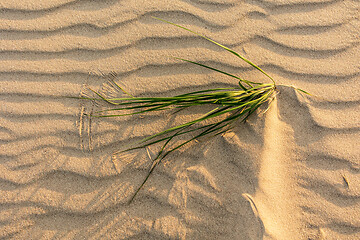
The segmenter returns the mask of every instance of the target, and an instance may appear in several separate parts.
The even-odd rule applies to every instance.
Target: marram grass
[[[93,114],[92,117],[104,118],[143,114],[155,111],[161,111],[171,109],[182,110],[191,107],[201,105],[210,105],[214,108],[202,116],[191,121],[172,127],[143,139],[135,143],[134,147],[131,147],[121,152],[144,148],[157,143],[162,144],[160,149],[153,161],[152,165],[147,175],[130,200],[131,202],[149,178],[156,167],[166,156],[185,145],[204,136],[215,135],[222,134],[231,128],[235,122],[240,122],[244,121],[258,109],[263,104],[272,100],[276,91],[276,85],[274,80],[259,67],[236,52],[208,38],[182,26],[167,21],[162,19],[156,18],[157,19],[173,25],[195,34],[219,46],[247,63],[259,71],[272,81],[269,83],[259,83],[246,80],[234,75],[206,65],[188,60],[179,58],[177,59],[203,67],[224,74],[233,78],[238,82],[237,86],[229,88],[216,88],[192,92],[187,93],[170,97],[135,97],[131,95],[114,82],[112,82],[128,96],[121,98],[108,98],[93,90],[98,98],[82,98],[85,99],[103,101],[114,107]],[[174,145],[172,142],[180,136],[192,136],[181,142]],[[307,94],[308,93],[300,89],[294,88],[297,90]],[[205,121],[210,119],[214,121]]]

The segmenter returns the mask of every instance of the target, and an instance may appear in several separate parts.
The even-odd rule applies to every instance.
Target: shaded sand
[[[168,0],[153,5],[153,1],[97,1],[89,0],[21,1],[1,0],[0,8],[0,239],[280,239],[360,239],[360,60],[360,3],[355,0],[270,0],[266,1],[208,0]],[[169,156],[155,172],[131,205],[126,203],[144,178],[157,148],[142,149],[125,155],[113,154],[135,139],[154,133],[175,123],[189,120],[206,109],[195,109],[173,116],[167,113],[150,115],[143,118],[89,119],[86,114],[102,109],[102,105],[63,97],[88,95],[90,87],[109,96],[120,96],[119,92],[109,86],[101,73],[117,72],[116,81],[134,95],[161,96],[183,93],[190,90],[237,84],[232,79],[170,58],[176,56],[203,62],[236,74],[253,81],[266,81],[260,74],[221,49],[192,34],[155,20],[150,16],[156,16],[184,25],[236,50],[260,66],[280,84],[295,85],[321,97],[308,99],[288,87],[279,86],[280,93],[267,112],[253,117],[224,135],[201,140]]]

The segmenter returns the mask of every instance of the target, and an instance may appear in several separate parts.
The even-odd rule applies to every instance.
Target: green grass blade
[[[197,65],[201,66],[202,67],[207,68],[212,70],[226,75],[234,78],[238,79],[240,83],[239,83],[239,85],[243,90],[247,90],[241,83],[242,82],[246,83],[247,84],[251,87],[253,86],[250,84],[258,84],[260,83],[253,82],[246,80],[234,75],[223,71],[206,65],[196,62],[185,59],[174,57],[177,59],[187,62]]]
[[[304,90],[300,89],[301,88],[296,88],[294,87],[295,90],[299,91],[308,95],[313,96],[313,95]]]
[[[266,76],[275,84],[275,82],[271,76],[270,76],[259,67],[253,63],[236,52],[217,42],[207,37],[189,29],[180,25],[170,22],[160,18],[154,17],[152,17],[156,19],[183,29],[201,37],[217,45],[231,53],[238,57],[253,67],[258,70]]]

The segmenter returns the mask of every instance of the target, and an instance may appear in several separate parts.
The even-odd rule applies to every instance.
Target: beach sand
[[[21,1],[1,0],[0,8],[0,239],[277,239],[281,240],[360,239],[360,13],[360,2],[356,0],[249,0],[175,0],[161,1],[139,0],[107,1],[87,0]],[[158,17],[183,25],[231,48],[261,67],[277,81],[279,93],[266,113],[259,112],[227,133],[213,138],[205,138],[170,155],[157,168],[132,203],[127,202],[144,178],[156,153],[156,148],[142,149],[125,154],[116,153],[134,140],[162,130],[174,123],[193,119],[202,109],[187,110],[175,117],[168,112],[143,116],[108,119],[89,118],[89,114],[103,108],[102,104],[65,97],[88,96],[90,88],[109,96],[121,96],[120,92],[108,85],[107,73],[116,72],[115,82],[135,96],[168,96],[216,86],[234,86],[234,79],[172,58],[180,57],[214,66],[252,81],[268,82],[263,75],[221,48],[195,35],[150,17]],[[306,97],[289,87],[280,85],[292,85],[304,89],[318,97]]]

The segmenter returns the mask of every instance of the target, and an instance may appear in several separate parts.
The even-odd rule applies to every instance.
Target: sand
[[[17,1],[1,0],[0,8],[0,239],[277,239],[281,240],[360,239],[360,28],[360,3],[356,0],[268,0],[264,1],[212,0],[174,0],[153,2],[149,0],[98,1],[92,0]],[[175,118],[168,113],[148,115],[142,118],[90,119],[87,114],[103,108],[101,104],[68,98],[64,96],[86,96],[91,88],[110,96],[120,96],[119,92],[110,87],[104,75],[114,71],[117,75],[115,81],[134,95],[163,96],[216,86],[227,86],[236,84],[232,78],[170,58],[174,56],[206,63],[254,81],[268,81],[260,74],[222,49],[190,33],[156,20],[151,15],[184,25],[234,49],[261,67],[275,79],[278,85],[295,85],[319,97],[313,98],[305,97],[289,87],[279,86],[279,94],[265,115],[260,112],[220,137],[206,138],[171,155],[160,165],[130,206],[127,202],[143,179],[156,152],[155,148],[143,149],[126,154],[113,154],[135,139],[154,133],[174,123],[192,119],[200,110],[194,109],[180,114]]]

